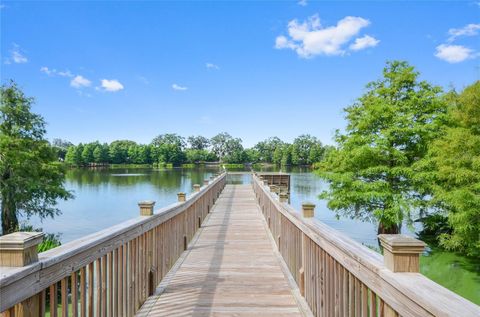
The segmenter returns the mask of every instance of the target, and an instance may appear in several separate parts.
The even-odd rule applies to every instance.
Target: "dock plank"
[[[150,297],[136,316],[267,316],[288,317],[303,316],[275,253],[252,189],[251,185],[227,185],[212,209],[197,238],[189,247],[177,268],[173,271],[166,284],[157,290],[157,294]]]

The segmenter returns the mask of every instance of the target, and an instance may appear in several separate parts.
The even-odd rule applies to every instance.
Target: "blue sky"
[[[174,132],[185,136],[201,134],[210,137],[223,130],[242,138],[246,147],[275,134],[288,142],[301,133],[309,133],[330,144],[335,129],[345,127],[342,110],[362,94],[366,83],[379,77],[386,60],[400,59],[409,61],[422,73],[421,78],[446,88],[452,86],[459,89],[480,78],[480,1],[413,2],[347,1],[304,1],[168,1],[47,1],[1,1],[1,82],[14,79],[27,94],[36,98],[34,111],[43,115],[48,123],[48,138],[60,137],[76,143],[97,140],[108,142],[118,139],[129,139],[146,144],[157,134]]]

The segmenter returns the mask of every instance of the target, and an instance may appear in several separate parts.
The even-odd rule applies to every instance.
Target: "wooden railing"
[[[181,255],[207,215],[225,185],[226,172],[205,182],[203,188],[196,184],[194,193],[185,201],[185,194],[179,194],[179,202],[158,210],[153,214],[153,202],[139,203],[141,216],[66,244],[38,255],[38,260],[22,267],[0,267],[0,310],[3,316],[44,316],[48,314],[53,317],[58,315],[67,316],[133,316]]]
[[[270,231],[282,256],[314,316],[433,316],[480,316],[480,307],[437,284],[419,273],[393,271],[411,271],[418,267],[418,254],[392,253],[385,249],[385,264],[383,256],[352,240],[341,233],[313,218],[305,218],[284,202],[280,202],[278,198],[258,176],[253,175],[253,185],[255,193]]]

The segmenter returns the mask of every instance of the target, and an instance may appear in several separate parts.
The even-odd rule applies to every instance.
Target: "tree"
[[[42,117],[30,111],[34,100],[25,96],[15,83],[11,83],[0,87],[0,190],[2,229],[3,234],[14,232],[18,227],[18,215],[23,212],[27,217],[36,214],[41,218],[58,214],[59,210],[55,206],[58,199],[67,199],[72,197],[71,193],[64,188],[64,170],[57,160],[55,151],[44,137],[46,132],[45,123]]]
[[[94,156],[93,154],[95,147],[99,145],[98,142],[94,142],[96,143],[86,143],[81,154],[82,159],[83,163],[87,165],[94,162]]]
[[[447,215],[448,224],[452,228],[439,235],[440,244],[448,249],[465,252],[472,256],[480,257],[480,80],[466,88],[459,96],[454,93],[449,95],[450,106],[447,126],[444,136],[434,141],[429,148],[428,155],[416,164],[417,173],[414,174],[418,183],[422,185],[432,197],[430,203],[443,215]]]
[[[261,162],[272,163],[275,150],[280,147],[283,146],[284,142],[277,137],[271,137],[263,141],[257,143],[254,147],[258,152],[259,158],[257,159]]]
[[[289,145],[283,147],[282,155],[281,160],[281,165],[283,166],[287,166],[292,164],[292,157],[293,145],[289,144]]]
[[[57,152],[57,156],[59,160],[64,161],[65,161],[65,157],[69,147],[73,146],[74,145],[70,142],[66,140],[63,140],[58,138],[54,138],[52,141],[52,145],[55,149]]]
[[[118,141],[113,141],[109,146],[109,155],[111,163],[118,164],[129,163],[131,162],[130,158],[128,154],[128,150],[130,146],[134,146],[137,144],[133,141],[127,140],[116,140]]]
[[[93,159],[95,163],[99,164],[104,163],[108,163],[109,159],[109,153],[108,144],[104,143],[105,144],[97,144],[94,149],[93,154]]]
[[[180,164],[184,162],[186,158],[184,150],[186,144],[184,138],[176,134],[164,134],[158,136],[153,139],[151,143],[153,156],[157,162],[162,163],[171,163],[175,165]]]
[[[301,135],[295,139],[292,145],[292,163],[295,165],[305,165],[315,163],[310,160],[311,148],[319,146],[321,149],[322,143],[315,137],[311,136],[307,134],[308,135]]]
[[[328,200],[328,207],[336,212],[354,218],[378,222],[378,233],[398,233],[405,218],[410,219],[411,212],[419,206],[424,198],[415,186],[413,164],[425,156],[428,144],[438,136],[445,116],[446,106],[441,96],[441,89],[426,82],[417,80],[419,74],[405,62],[396,61],[387,63],[382,78],[367,85],[367,92],[352,105],[345,109],[348,124],[344,135],[337,131],[336,138],[338,149],[332,150],[318,171],[319,175],[330,183],[329,189],[320,196]]]
[[[79,166],[83,165],[82,158],[83,145],[79,144],[78,146],[74,146],[74,145],[69,147],[65,156],[65,161],[67,164]]]
[[[210,140],[202,136],[189,136],[187,140],[190,145],[190,148],[194,150],[206,150],[210,144]]]
[[[239,138],[233,138],[229,133],[224,132],[215,136],[211,139],[212,151],[222,162],[233,163],[243,163],[246,159],[244,151],[242,144],[242,140]]]

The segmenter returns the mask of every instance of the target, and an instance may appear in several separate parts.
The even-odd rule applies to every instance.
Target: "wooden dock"
[[[201,229],[177,264],[157,289],[156,294],[148,299],[136,316],[290,316],[303,316],[301,307],[302,299],[294,295],[292,284],[288,282],[291,274],[282,269],[282,260],[277,253],[258,205],[251,185],[227,185],[203,224]]]
[[[480,307],[428,279],[419,272],[419,258],[425,243],[411,237],[402,235],[379,235],[385,254],[379,254],[315,219],[313,204],[303,204],[301,213],[282,200],[282,193],[274,182],[254,173],[231,178],[224,172],[193,186],[191,193],[178,193],[178,202],[154,211],[154,201],[139,201],[140,216],[37,255],[36,245],[41,241],[41,234],[21,232],[0,237],[0,317],[61,317],[233,316],[278,317],[301,316],[329,317],[334,316],[383,317],[480,316]]]

